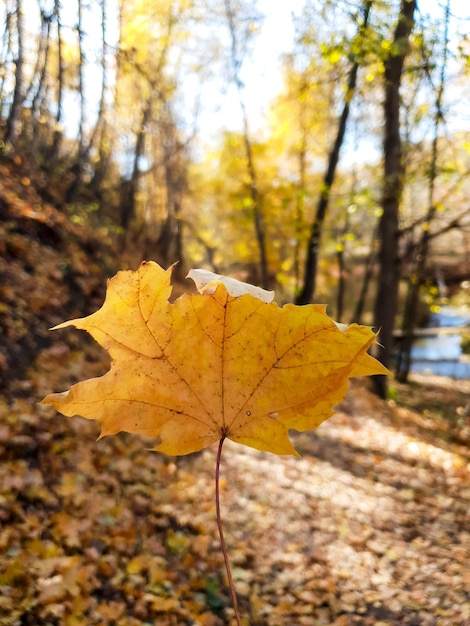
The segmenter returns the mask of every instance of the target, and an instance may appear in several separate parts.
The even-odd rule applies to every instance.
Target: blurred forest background
[[[397,365],[399,380],[406,381],[410,367],[409,352],[415,327],[424,323],[427,311],[450,295],[463,303],[469,301],[470,247],[470,15],[457,0],[444,2],[307,0],[274,10],[271,2],[236,0],[1,0],[0,7],[0,132],[3,181],[16,179],[29,199],[30,217],[47,223],[47,206],[59,211],[77,232],[95,237],[100,249],[81,260],[108,268],[136,267],[142,259],[155,259],[165,267],[177,261],[177,278],[183,278],[190,267],[200,266],[277,290],[277,301],[328,302],[330,314],[340,321],[372,324],[381,329],[379,357],[387,366],[392,364],[393,333],[401,328],[401,350]],[[63,258],[60,280],[69,276],[71,259]],[[25,253],[10,247],[9,256]]]
[[[143,626],[228,626],[234,622],[215,520],[213,479],[216,449],[177,458],[147,452],[156,443],[124,433],[97,441],[96,422],[64,417],[36,403],[49,392],[67,389],[79,380],[101,375],[109,368],[109,356],[83,332],[47,330],[65,320],[85,316],[102,306],[107,278],[148,258],[175,267],[175,296],[190,288],[184,278],[190,267],[202,267],[276,290],[277,302],[325,302],[333,319],[374,325],[380,332],[379,358],[398,372],[389,389],[381,376],[372,394],[365,380],[355,380],[337,414],[316,430],[292,435],[302,459],[267,454],[228,442],[222,468],[224,524],[243,623],[255,626],[453,626],[470,624],[470,539],[468,517],[470,494],[470,381],[410,372],[410,347],[432,314],[470,305],[470,5],[462,0],[29,0],[0,0],[0,626]],[[456,338],[470,368],[470,315]]]

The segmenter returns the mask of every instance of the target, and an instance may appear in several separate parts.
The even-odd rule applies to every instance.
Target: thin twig
[[[234,585],[229,562],[224,536],[221,519],[220,508],[219,477],[220,473],[220,465],[222,449],[225,437],[222,437],[219,442],[218,453],[217,453],[215,477],[215,490],[216,512],[217,523],[222,551],[226,569],[228,583],[230,590],[233,608],[234,608],[237,626],[241,626],[241,622],[238,607],[237,598]]]

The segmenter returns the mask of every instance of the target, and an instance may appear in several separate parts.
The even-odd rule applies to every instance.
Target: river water
[[[418,373],[426,373],[443,376],[447,376],[459,379],[470,379],[470,359],[462,354],[461,340],[462,336],[460,329],[470,325],[470,309],[461,307],[443,306],[439,311],[430,315],[429,328],[445,328],[442,334],[436,334],[420,337],[415,340],[411,353],[411,370]],[[455,328],[456,332],[452,334],[451,328]]]

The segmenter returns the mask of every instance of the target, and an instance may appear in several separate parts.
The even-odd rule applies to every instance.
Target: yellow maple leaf
[[[281,307],[263,296],[253,286],[216,276],[213,282],[193,271],[193,277],[202,293],[183,295],[173,303],[168,302],[171,291],[171,268],[165,271],[154,262],[144,262],[137,271],[122,271],[109,281],[105,302],[99,310],[90,316],[63,323],[54,328],[74,327],[88,331],[110,354],[113,363],[106,375],[77,383],[66,392],[49,395],[42,401],[68,416],[78,415],[101,422],[101,437],[123,431],[160,438],[159,445],[155,449],[170,455],[183,455],[199,450],[225,438],[259,449],[279,454],[297,454],[289,439],[288,429],[302,431],[314,428],[333,414],[333,407],[345,396],[348,377],[389,373],[382,365],[366,352],[376,336],[370,328],[353,324],[349,327],[338,325],[327,316],[323,305],[296,306],[291,303]]]

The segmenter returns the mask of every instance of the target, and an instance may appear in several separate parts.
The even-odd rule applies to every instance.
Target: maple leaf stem
[[[233,608],[234,608],[237,626],[241,626],[241,622],[238,607],[237,598],[232,576],[222,525],[220,509],[220,483],[219,479],[220,475],[220,466],[223,443],[226,437],[222,437],[219,442],[216,464],[215,477],[215,490],[216,512],[217,523],[222,551],[224,559],[228,582],[230,590]]]

